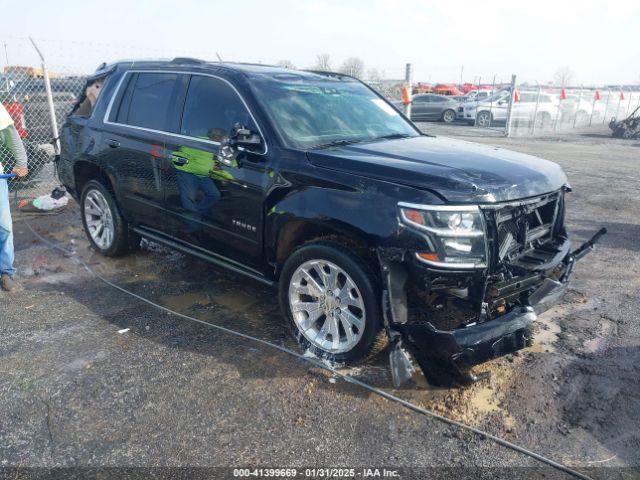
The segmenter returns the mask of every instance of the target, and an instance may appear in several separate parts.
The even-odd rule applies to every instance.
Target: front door
[[[163,183],[165,191],[165,203],[168,214],[168,228],[175,239],[248,266],[259,266],[262,250],[263,203],[270,179],[267,173],[267,159],[261,152],[239,152],[235,160],[222,162],[219,157],[220,143],[227,139],[233,125],[240,124],[255,131],[257,127],[245,104],[233,87],[221,78],[203,75],[193,75],[189,83],[180,130],[180,136],[174,136],[165,147],[167,168],[163,169]]]

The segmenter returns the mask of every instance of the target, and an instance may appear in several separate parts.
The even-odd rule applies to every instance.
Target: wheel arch
[[[83,188],[89,180],[94,180],[98,181],[113,192],[115,183],[113,179],[104,168],[93,162],[85,160],[79,160],[73,164],[74,184],[74,188],[77,198],[81,196]]]
[[[374,258],[373,253],[375,246],[375,241],[363,231],[353,226],[334,219],[321,220],[295,217],[280,223],[275,234],[271,255],[271,259],[276,267],[276,277],[279,277],[280,272],[286,260],[296,248],[315,240],[324,239],[347,245],[356,250],[362,256]]]

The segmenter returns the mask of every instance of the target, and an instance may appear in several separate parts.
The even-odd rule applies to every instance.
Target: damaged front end
[[[410,248],[379,248],[378,253],[383,275],[383,309],[391,346],[390,361],[394,384],[397,388],[412,375],[413,370],[407,350],[412,354],[430,383],[437,385],[465,384],[478,379],[471,371],[472,367],[493,358],[514,352],[532,344],[532,324],[539,314],[558,302],[565,292],[575,262],[588,253],[606,230],[602,229],[578,249],[571,252],[569,238],[564,227],[564,195],[566,188],[552,193],[521,201],[479,206],[431,206],[399,203],[400,236]]]

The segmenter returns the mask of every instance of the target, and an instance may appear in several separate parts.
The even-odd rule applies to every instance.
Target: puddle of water
[[[241,312],[246,310],[260,302],[260,299],[245,292],[239,290],[235,290],[213,296],[213,302],[235,312]]]
[[[201,292],[188,292],[183,294],[166,296],[161,297],[161,303],[171,310],[183,312],[195,305],[206,306],[211,305],[211,301],[205,293]]]

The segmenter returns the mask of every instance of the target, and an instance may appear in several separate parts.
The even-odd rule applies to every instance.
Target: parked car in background
[[[470,90],[465,95],[453,97],[460,102],[456,110],[456,116],[459,120],[464,118],[464,104],[467,102],[478,102],[489,99],[495,92],[492,90]]]
[[[493,90],[472,90],[461,96],[456,96],[457,99],[463,102],[470,101],[480,101],[484,100],[488,98],[493,94]]]
[[[536,121],[536,128],[544,128],[552,124],[558,115],[559,103],[557,96],[547,93],[529,92],[520,92],[520,100],[514,103],[512,111],[512,121],[518,123],[530,123]],[[464,120],[480,127],[488,127],[493,124],[503,124],[507,119],[510,91],[504,90],[481,102],[467,102],[464,107]]]
[[[458,106],[458,101],[454,98],[441,95],[431,94],[421,94],[413,96],[411,112],[411,121],[442,121],[446,123],[452,123],[456,118],[456,110]],[[394,105],[401,110],[404,108],[402,102],[394,102]]]
[[[598,109],[594,110],[593,99],[593,92],[585,92],[584,95],[576,94],[567,95],[566,99],[559,101],[560,111],[560,123],[582,125],[587,124],[593,113],[594,120],[595,119],[601,118]]]

